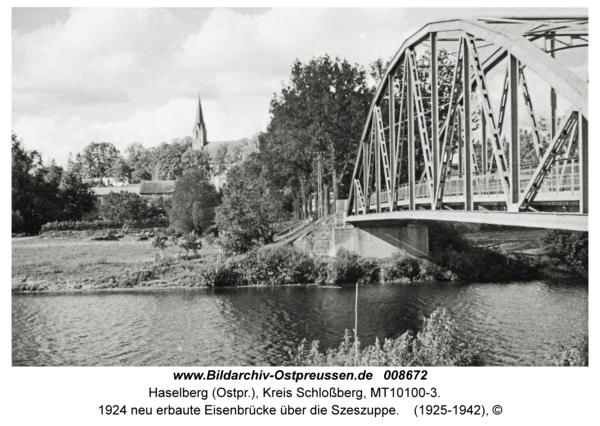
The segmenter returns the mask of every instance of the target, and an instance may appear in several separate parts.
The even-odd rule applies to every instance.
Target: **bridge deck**
[[[588,215],[582,214],[540,213],[524,213],[493,211],[475,211],[405,210],[381,213],[373,213],[366,215],[355,215],[346,217],[346,222],[359,227],[364,226],[376,225],[380,226],[386,222],[397,224],[402,222],[427,221],[441,221],[494,224],[498,225],[570,230],[575,231],[588,231]]]

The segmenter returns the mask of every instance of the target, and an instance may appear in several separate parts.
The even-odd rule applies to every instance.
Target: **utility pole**
[[[317,208],[318,218],[320,219],[324,214],[323,188],[322,187],[323,183],[322,157],[322,151],[317,151],[317,198],[318,196],[317,203]]]
[[[306,206],[305,188],[305,184],[306,178],[303,176],[300,177],[301,189],[301,219],[304,220],[306,219],[308,214]]]

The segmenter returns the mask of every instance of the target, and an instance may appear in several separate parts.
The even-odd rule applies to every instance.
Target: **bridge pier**
[[[334,256],[341,249],[358,254],[363,257],[370,257],[383,258],[388,257],[395,253],[402,251],[416,257],[423,257],[429,255],[428,237],[428,227],[426,226],[409,224],[405,226],[384,226],[352,227],[334,228],[332,233],[331,256]]]

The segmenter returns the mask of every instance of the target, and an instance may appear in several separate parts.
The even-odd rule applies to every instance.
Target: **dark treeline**
[[[83,212],[88,211],[93,207],[95,198],[88,184],[84,183],[79,175],[61,167],[52,162],[48,165],[43,164],[40,154],[36,151],[27,151],[14,133],[11,138],[12,146],[12,233],[37,233],[44,223],[55,221],[79,220]]]

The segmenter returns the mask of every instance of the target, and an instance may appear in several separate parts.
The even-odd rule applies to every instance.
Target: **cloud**
[[[257,77],[261,80],[279,80],[288,74],[295,58],[305,62],[312,57],[327,54],[344,57],[350,61],[365,64],[377,59],[377,51],[392,56],[405,35],[401,28],[392,24],[396,19],[400,19],[405,12],[398,10],[381,11],[371,10],[367,13],[354,9],[272,9],[260,15],[249,15],[226,9],[217,9],[211,13],[197,33],[189,35],[175,55],[176,61],[188,69],[198,69],[205,72],[203,78],[213,79],[228,75],[243,73]],[[376,37],[368,36],[377,33]]]
[[[78,152],[91,141],[111,141],[122,150],[129,142],[138,141],[150,146],[189,134],[193,123],[197,92],[201,93],[209,141],[235,140],[265,129],[269,119],[269,102],[281,89],[281,82],[288,79],[295,59],[306,62],[312,58],[326,54],[366,66],[380,57],[385,61],[392,57],[405,39],[428,22],[482,14],[482,10],[450,9],[300,9],[281,8],[248,13],[233,9],[204,10],[198,19],[181,16],[198,12],[193,10],[139,9],[72,9],[67,20],[27,32],[13,31],[13,130],[24,139],[27,148],[40,150],[46,155],[64,162],[69,151]],[[531,84],[536,104],[548,96]],[[587,69],[586,64],[570,62],[579,76]],[[490,84],[495,87],[503,82],[501,76],[490,77]]]
[[[68,20],[27,33],[13,31],[13,95],[20,109],[37,112],[49,109],[58,104],[91,104],[129,101],[132,83],[152,73],[164,52],[174,48],[168,38],[162,36],[174,23],[173,16],[163,10],[123,9],[72,9]]]

